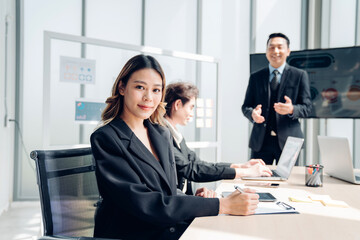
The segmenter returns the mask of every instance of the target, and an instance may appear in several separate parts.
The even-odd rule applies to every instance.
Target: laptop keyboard
[[[276,177],[280,177],[279,173],[278,175],[277,172],[274,170],[272,170],[272,174],[274,174],[271,176]]]

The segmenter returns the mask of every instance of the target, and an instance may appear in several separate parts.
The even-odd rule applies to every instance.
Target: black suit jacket
[[[175,158],[176,166],[178,181],[178,188],[183,190],[185,180],[197,182],[206,182],[215,181],[223,179],[235,179],[235,170],[232,168],[230,168],[231,163],[211,163],[203,161],[199,159],[194,151],[190,150],[186,144],[185,138],[180,142],[180,148],[173,138],[173,147]],[[192,194],[191,184],[187,184],[187,193]]]
[[[102,203],[98,209],[95,221],[94,237],[130,239],[178,239],[191,221],[196,217],[217,215],[219,210],[219,200],[215,198],[211,199],[184,195],[177,195],[176,186],[175,166],[169,131],[164,127],[151,124],[147,119],[144,123],[147,128],[151,142],[160,160],[158,162],[122,119],[116,119],[108,124],[96,130],[91,136],[91,145],[96,164],[96,174],[99,191],[103,199]]]
[[[284,96],[286,95],[291,99],[294,106],[294,110],[292,115],[280,115],[276,113],[277,134],[280,148],[283,149],[285,143],[288,136],[303,137],[298,118],[306,118],[311,111],[312,105],[310,95],[309,82],[307,74],[305,71],[295,68],[286,64],[280,82],[277,98],[277,102],[285,102]],[[249,147],[254,151],[260,151],[262,146],[266,130],[266,125],[269,118],[269,109],[274,107],[270,105],[270,89],[269,78],[270,74],[268,66],[266,67],[252,74],[251,74],[242,109],[244,115],[253,123],[254,123],[249,143]],[[258,104],[262,104],[262,114],[265,118],[265,122],[261,124],[258,124],[254,122],[251,116],[253,110]]]

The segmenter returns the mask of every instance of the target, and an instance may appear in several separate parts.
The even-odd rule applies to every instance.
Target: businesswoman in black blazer
[[[178,195],[176,185],[176,172],[169,131],[162,124],[162,117],[165,113],[163,99],[164,101],[165,76],[158,62],[152,56],[138,55],[129,60],[125,65],[114,83],[111,96],[106,100],[107,105],[102,114],[102,126],[91,135],[91,144],[96,164],[96,172],[98,187],[103,200],[96,214],[94,236],[106,238],[137,239],[178,239],[195,217],[208,216],[214,216],[220,214],[246,215],[253,214],[258,204],[258,195],[248,188],[246,193],[235,192],[228,197],[222,199],[183,195]]]
[[[204,182],[215,181],[223,179],[230,179],[239,178],[245,176],[271,176],[271,172],[269,169],[261,159],[253,159],[243,164],[217,163],[210,163],[199,159],[195,152],[189,149],[183,136],[177,129],[176,125],[181,125],[185,126],[193,116],[193,110],[195,105],[195,101],[198,95],[198,90],[196,86],[190,83],[184,82],[176,82],[170,84],[166,87],[165,102],[167,103],[166,107],[165,124],[169,129],[171,133],[173,141],[173,149],[175,158],[178,182],[178,188],[182,190],[188,195],[192,195],[193,193],[191,185],[191,181],[200,182]]]

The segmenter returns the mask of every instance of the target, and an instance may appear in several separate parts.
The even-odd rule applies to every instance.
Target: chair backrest
[[[35,160],[37,171],[37,180],[39,188],[43,222],[45,236],[61,236],[78,237],[82,236],[89,237],[93,236],[94,220],[94,216],[99,197],[95,173],[95,161],[93,160],[91,148],[76,148],[60,150],[36,150],[31,152],[30,157]]]

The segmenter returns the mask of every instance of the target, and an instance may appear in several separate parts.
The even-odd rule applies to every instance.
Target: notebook
[[[242,177],[243,180],[261,180],[272,181],[274,180],[283,181],[288,179],[291,173],[293,166],[294,166],[302,147],[304,140],[303,138],[298,138],[289,136],[287,139],[279,160],[279,161],[275,170],[272,170],[273,174],[273,176],[269,177]]]
[[[299,212],[295,210],[295,208],[286,203],[282,202],[259,202],[257,209],[255,211],[255,215],[272,214],[286,214],[293,213],[298,214]]]
[[[325,173],[333,177],[353,183],[360,184],[360,173],[355,173],[353,166],[349,143],[347,138],[338,137],[318,136],[318,140],[319,144],[321,158]]]

